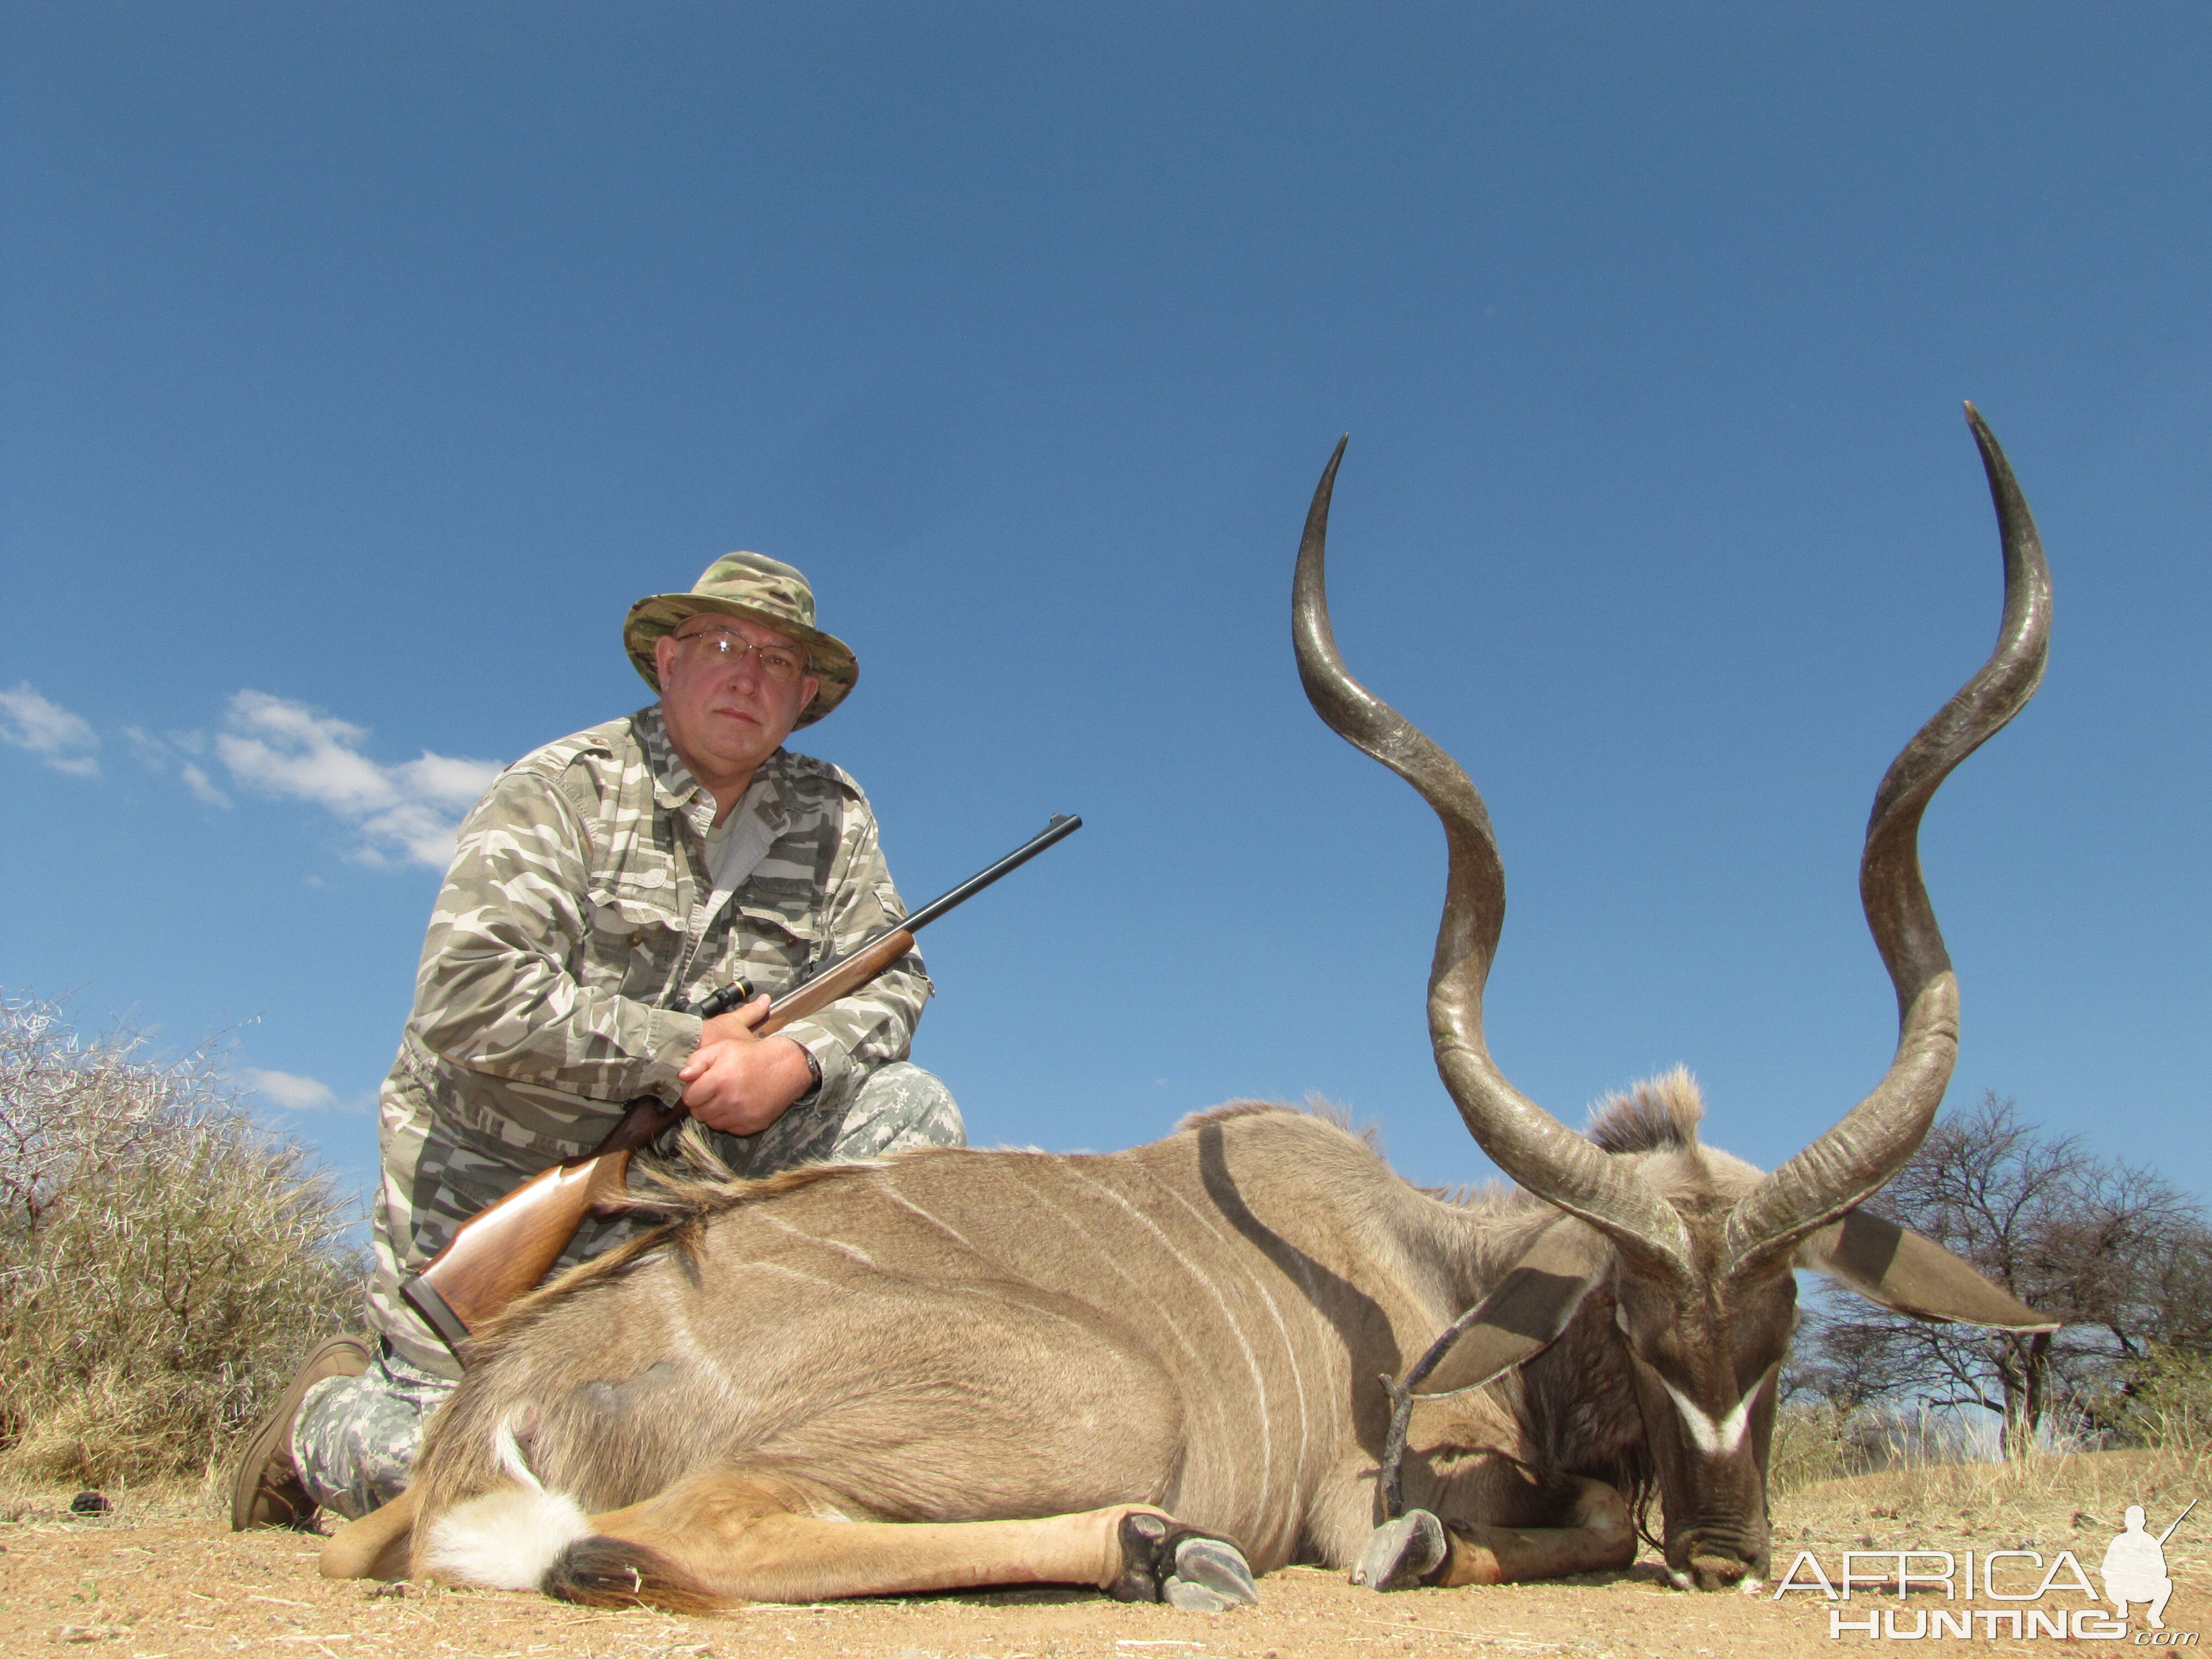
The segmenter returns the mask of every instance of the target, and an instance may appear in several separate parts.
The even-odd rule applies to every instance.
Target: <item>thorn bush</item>
[[[81,1036],[56,1004],[0,995],[0,1471],[19,1479],[101,1485],[226,1466],[234,1441],[266,1411],[310,1344],[360,1322],[365,1259],[347,1237],[356,1212],[301,1144],[257,1126],[210,1042],[170,1063],[143,1056],[144,1041],[129,1030]]]

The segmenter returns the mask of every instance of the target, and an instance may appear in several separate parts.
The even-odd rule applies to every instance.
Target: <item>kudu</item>
[[[1340,445],[1317,488],[1297,566],[1293,633],[1308,696],[1333,727],[1409,780],[1444,822],[1450,871],[1429,999],[1437,1066],[1476,1139],[1523,1189],[1460,1206],[1416,1190],[1325,1115],[1247,1103],[1200,1115],[1163,1141],[1105,1156],[935,1150],[750,1182],[670,1176],[660,1228],[537,1292],[482,1337],[463,1382],[433,1421],[409,1492],[330,1540],[323,1569],[334,1576],[400,1573],[686,1611],[720,1604],[1055,1581],[1211,1609],[1255,1599],[1250,1571],[1317,1559],[1375,1586],[1488,1582],[1626,1566],[1638,1547],[1625,1486],[1660,1494],[1667,1562],[1677,1583],[1713,1588],[1767,1571],[1765,1462],[1800,1263],[1908,1313],[2022,1329],[2051,1325],[1933,1245],[1857,1211],[1918,1145],[1955,1054],[1955,987],[1917,866],[1917,823],[1942,776],[2024,705],[2042,671],[2050,612],[2047,575],[2029,515],[1995,441],[1971,411],[2001,521],[2007,599],[1997,652],[1894,763],[1878,794],[1862,870],[1865,910],[1900,998],[1901,1042],[1887,1075],[1842,1121],[1771,1176],[1698,1145],[1695,1089],[1681,1073],[1613,1103],[1585,1139],[1510,1089],[1484,1048],[1480,1000],[1503,916],[1503,874],[1481,798],[1451,760],[1346,673],[1326,618],[1322,544]]]

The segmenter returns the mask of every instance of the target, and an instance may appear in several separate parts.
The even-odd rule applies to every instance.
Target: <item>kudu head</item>
[[[1520,1186],[1564,1212],[1489,1296],[1455,1322],[1407,1380],[1423,1396],[1479,1386],[1537,1354],[1562,1332],[1590,1288],[1608,1285],[1662,1506],[1665,1559],[1677,1584],[1711,1589],[1765,1577],[1771,1558],[1765,1482],[1778,1380],[1795,1319],[1794,1267],[1816,1267],[1881,1304],[1923,1317],[2033,1331],[2055,1327],[1933,1243],[1858,1210],[1919,1146],[1947,1087],[1957,1046],[1957,987],[1920,872],[1916,834],[1927,804],[1948,772],[2026,706],[2045,669],[2051,611],[2047,568],[2029,511],[1995,439],[1970,404],[1966,410],[1990,482],[2000,529],[2006,598],[1997,647],[1984,665],[1904,748],[1877,790],[1861,866],[1862,903],[1899,1000],[1899,1042],[1886,1076],[1836,1125],[1771,1175],[1727,1159],[1734,1177],[1656,1181],[1654,1159],[1619,1153],[1571,1131],[1513,1088],[1493,1064],[1485,1042],[1481,1003],[1505,908],[1503,869],[1484,800],[1459,766],[1423,733],[1351,678],[1334,644],[1326,604],[1323,546],[1341,441],[1323,472],[1308,517],[1293,587],[1293,636],[1302,679],[1311,703],[1331,728],[1407,780],[1440,817],[1449,843],[1449,883],[1428,992],[1432,1047],[1442,1079],[1478,1144]]]

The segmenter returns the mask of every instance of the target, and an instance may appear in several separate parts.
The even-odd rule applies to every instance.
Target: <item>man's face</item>
[[[784,741],[818,689],[819,680],[801,672],[788,679],[776,678],[775,667],[793,659],[802,671],[807,656],[804,647],[785,635],[746,619],[708,613],[688,618],[654,644],[664,714],[678,753],[701,783],[713,789],[745,777]]]

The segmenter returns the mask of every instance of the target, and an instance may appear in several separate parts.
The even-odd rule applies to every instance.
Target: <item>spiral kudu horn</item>
[[[1689,1269],[1689,1242],[1680,1216],[1655,1191],[1631,1176],[1599,1148],[1520,1094],[1498,1072],[1486,1048],[1481,998],[1503,921],[1504,877],[1486,806],[1463,770],[1425,735],[1350,677],[1335,645],[1328,612],[1324,568],[1326,528],[1334,482],[1347,440],[1340,441],[1320,479],[1304,528],[1293,586],[1293,639],[1302,683],[1315,709],[1335,732],[1412,783],[1441,819],[1449,848],[1447,891],[1429,985],[1431,1038],[1439,1073],[1474,1137],[1496,1164],[1524,1188],[1595,1226],[1653,1268],[1682,1274]]]
[[[1995,436],[1970,403],[1965,410],[1982,456],[1998,522],[2004,572],[2004,605],[1998,641],[1988,661],[1898,755],[1877,790],[1863,854],[1860,884],[1864,914],[1897,993],[1900,1036],[1893,1060],[1878,1086],[1838,1124],[1771,1174],[1735,1206],[1726,1227],[1723,1261],[1737,1274],[1759,1272],[1811,1232],[1862,1202],[1891,1178],[1919,1146],[1945,1091],[1956,1058],[1958,1006],[1956,981],[1923,879],[1916,840],[1922,816],[1944,777],[2026,706],[2041,679],[2047,659],[2052,604],[2046,560],[2027,505]]]

